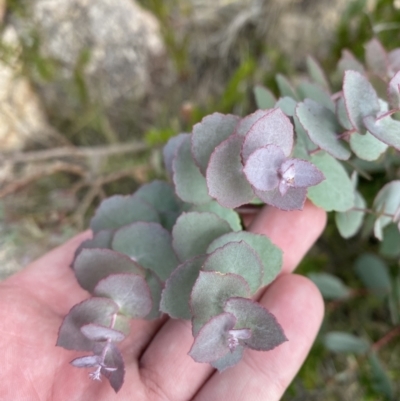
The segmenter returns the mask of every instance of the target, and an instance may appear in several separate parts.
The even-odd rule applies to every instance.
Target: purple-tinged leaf
[[[251,337],[240,341],[251,349],[266,351],[273,349],[287,340],[282,328],[274,316],[259,304],[249,299],[236,297],[228,299],[224,308],[225,312],[233,314],[237,320],[235,327],[235,329],[245,328],[251,330]]]
[[[129,196],[116,195],[104,200],[100,205],[90,223],[90,227],[95,233],[101,230],[108,229],[116,229],[136,221],[140,221],[159,222],[159,216],[156,210],[150,205],[135,195]]]
[[[341,73],[341,75],[344,75],[345,71],[350,70],[356,71],[364,75],[365,71],[365,70],[363,66],[355,57],[349,50],[345,49],[343,51],[342,49],[342,54],[341,59],[340,59],[338,64],[338,68]]]
[[[343,85],[343,94],[348,115],[353,127],[357,129],[358,132],[365,133],[365,127],[363,119],[368,116],[376,116],[380,109],[379,100],[375,90],[365,76],[355,71],[346,71],[345,73]]]
[[[354,190],[353,185],[346,171],[341,163],[325,152],[320,152],[311,156],[311,162],[325,175],[325,180],[316,186],[308,188],[308,197],[314,204],[323,208],[324,210],[329,211],[336,210],[334,211],[344,212],[350,209],[354,206]]]
[[[388,85],[388,90],[387,88],[389,102],[391,106],[392,107],[396,109],[400,108],[400,71],[398,71],[393,77],[390,81]]]
[[[143,268],[129,257],[118,252],[106,249],[83,249],[74,262],[74,269],[76,277],[80,285],[89,292],[93,292],[94,289],[98,282],[111,274],[122,273],[132,273],[144,276],[145,273]]]
[[[185,262],[176,269],[173,272],[166,282],[165,287],[162,293],[160,306],[160,310],[173,318],[191,320],[191,314],[189,302],[192,289],[198,277],[199,272],[203,265],[207,255],[201,255],[189,260]]]
[[[169,140],[163,149],[163,153],[164,163],[165,167],[170,179],[172,180],[173,174],[172,165],[178,149],[182,143],[185,139],[185,138],[190,137],[191,134],[186,133],[182,133],[180,134],[169,139]]]
[[[96,248],[107,249],[111,249],[111,243],[114,232],[111,230],[101,230],[92,237],[94,238],[82,242],[80,246],[76,249],[74,257],[74,261],[72,262],[71,267],[73,268],[75,261],[77,257],[83,249],[91,249]]]
[[[312,141],[322,149],[326,151],[337,159],[346,160],[350,158],[351,154],[343,142],[338,139],[338,135],[342,130],[337,120],[335,115],[332,111],[310,99],[307,99],[303,102],[298,104],[296,110],[296,114],[303,127]]]
[[[241,149],[244,138],[238,135],[233,135],[220,144],[214,151],[210,159],[206,175],[208,188],[210,196],[216,199],[222,206],[230,208],[235,208],[250,202],[255,197],[251,186],[248,182],[244,174],[240,154]]]
[[[240,345],[238,345],[234,351],[229,353],[215,361],[214,361],[210,364],[215,368],[220,372],[221,372],[235,365],[241,360],[243,355],[244,347]]]
[[[113,249],[127,255],[142,266],[153,271],[164,281],[168,278],[171,273],[179,264],[177,257],[172,246],[172,237],[170,233],[159,224],[155,223],[137,222],[120,229],[115,232],[112,244]]]
[[[293,127],[288,117],[279,109],[273,109],[273,110],[255,122],[247,134],[243,143],[241,155],[244,163],[255,150],[268,145],[275,145],[281,148],[285,156],[289,156],[293,147],[293,138],[294,134]]]
[[[161,293],[163,289],[163,284],[158,276],[151,270],[147,270],[146,275],[146,281],[151,293],[152,303],[152,309],[150,313],[146,317],[147,320],[151,320],[160,317],[161,314],[160,309]]]
[[[391,223],[394,221],[393,217],[383,215],[383,213],[388,214],[395,215],[399,212],[400,204],[400,180],[394,180],[385,185],[378,193],[374,200],[373,209],[381,215],[376,219],[374,227],[374,233],[377,238],[381,240],[383,239],[383,234],[382,230]]]
[[[274,107],[277,108],[281,109],[284,113],[286,115],[292,117],[295,115],[295,111],[297,103],[293,98],[289,97],[285,96],[287,97],[281,97],[276,103]]]
[[[368,42],[365,46],[365,57],[367,66],[370,71],[380,77],[386,78],[388,74],[389,64],[388,56],[384,48],[379,40],[374,38]]]
[[[335,109],[335,105],[328,92],[319,86],[315,84],[307,82],[302,82],[298,85],[297,90],[302,100],[309,99],[330,110],[333,112]]]
[[[364,135],[355,132],[351,134],[349,143],[351,148],[358,158],[365,160],[370,161],[376,160],[388,149],[388,145],[384,143],[371,134],[367,131]]]
[[[216,147],[230,136],[235,130],[240,118],[234,115],[226,115],[219,113],[214,113],[205,117],[204,117],[202,121],[194,126],[191,141],[191,148],[194,159],[202,174],[205,175],[206,171],[211,155]]]
[[[72,362],[69,363],[75,367],[82,368],[94,367],[98,366],[101,361],[101,360],[100,356],[96,355],[93,355],[89,356],[79,357],[71,361]]]
[[[188,213],[183,213],[178,219],[172,233],[173,239],[173,246],[179,258],[182,262],[205,253],[207,248],[212,241],[222,235],[232,231],[230,225],[224,220],[213,213],[203,212],[190,212]]]
[[[147,316],[152,309],[152,299],[150,290],[144,278],[141,276],[134,274],[113,274],[99,282],[94,290],[94,295],[102,297],[107,297],[112,299],[119,305],[120,313],[124,314],[132,318],[143,318]]]
[[[400,122],[393,119],[389,116],[381,118],[377,118],[373,116],[366,116],[363,120],[366,127],[369,132],[379,140],[384,143],[393,147],[398,150],[400,150]]]
[[[219,203],[215,201],[210,202],[202,205],[194,205],[187,211],[192,212],[192,211],[203,212],[208,212],[213,213],[225,220],[226,220],[234,231],[238,231],[242,230],[242,226],[239,214],[232,209],[223,207]]]
[[[196,362],[205,363],[209,363],[215,361],[231,352],[228,343],[229,331],[235,326],[236,320],[232,314],[228,313],[223,313],[211,318],[201,329],[197,335],[189,353],[189,354]]]
[[[242,241],[238,242],[231,242],[216,250],[210,254],[204,263],[202,271],[213,271],[223,273],[233,273],[243,277],[249,285],[250,289],[253,295],[260,287],[262,282],[263,266],[259,256],[257,254],[246,242]]]
[[[342,127],[349,131],[354,129],[353,128],[352,123],[351,123],[347,114],[346,106],[345,104],[344,97],[340,96],[336,104],[336,116],[338,120]]]
[[[328,91],[330,90],[330,86],[325,74],[319,63],[312,57],[311,56],[307,56],[306,62],[309,75],[314,82],[323,88]]]
[[[237,296],[242,297],[249,297],[251,293],[248,285],[244,278],[238,275],[230,273],[225,274],[217,272],[206,272],[200,271],[199,276],[195,283],[192,290],[190,304],[193,317],[193,334],[196,335],[202,326],[213,317],[223,313],[223,308],[227,299]]]
[[[234,134],[242,136],[245,136],[248,132],[254,123],[272,111],[273,110],[258,110],[253,113],[249,115],[246,116],[240,120],[235,129]]]
[[[59,331],[57,343],[56,345],[71,350],[92,351],[94,343],[85,337],[80,330],[82,326],[92,323],[104,326],[110,326],[114,314],[118,312],[118,305],[112,300],[104,298],[90,298],[73,307],[63,321]]]
[[[264,147],[263,147],[256,150],[248,157],[243,170],[248,180],[253,187],[254,188],[260,191],[270,191],[278,187],[280,181],[279,170],[281,165],[287,159],[281,148],[275,145],[269,145]]]
[[[314,186],[318,184],[324,180],[324,176],[321,171],[316,168],[313,164],[307,161],[299,159],[288,159],[280,166],[280,172],[282,179],[281,181],[286,182],[288,186],[299,187],[309,187]]]
[[[281,270],[282,264],[282,251],[269,240],[265,235],[257,234],[246,231],[242,231],[238,232],[234,232],[226,234],[214,240],[209,246],[206,253],[211,253],[227,244],[231,242],[238,242],[243,241],[249,245],[257,254],[260,258],[263,264],[263,286],[270,284],[276,277]]]
[[[173,161],[172,168],[173,166],[173,180],[177,196],[185,202],[199,204],[209,202],[211,199],[208,193],[206,181],[195,162],[191,152],[191,137],[187,137],[182,142]]]
[[[113,342],[120,342],[124,340],[125,336],[123,333],[108,327],[103,326],[91,323],[88,324],[81,327],[81,331],[84,336],[90,340],[96,342],[112,341]]]
[[[390,70],[392,74],[393,75],[399,71],[400,71],[400,48],[397,48],[388,53],[388,58],[390,66]]]
[[[104,365],[101,369],[101,374],[105,376],[109,380],[110,384],[116,393],[120,390],[124,382],[125,370],[123,359],[121,354],[115,344],[109,344],[108,352],[106,353]]]
[[[303,209],[307,194],[307,188],[301,188],[289,187],[284,195],[281,194],[279,188],[277,188],[271,191],[255,191],[256,195],[262,200],[266,203],[270,205],[278,208],[282,210],[301,210]]]
[[[296,100],[299,100],[297,95],[295,91],[290,83],[286,77],[281,74],[276,74],[275,78],[281,97],[283,97],[287,96],[292,98]]]
[[[271,91],[263,86],[258,85],[256,86],[255,86],[253,90],[257,107],[259,109],[268,109],[273,108],[276,101],[275,97]]]

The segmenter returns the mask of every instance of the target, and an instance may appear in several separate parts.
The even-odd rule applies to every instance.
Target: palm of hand
[[[265,208],[252,223],[250,230],[268,235],[284,252],[283,274],[260,296],[260,302],[275,315],[282,326],[289,341],[267,353],[246,351],[245,356],[239,364],[221,374],[217,373],[207,364],[196,364],[187,354],[193,341],[189,322],[166,319],[155,321],[132,321],[131,334],[120,346],[126,365],[125,384],[116,396],[106,380],[95,383],[88,379],[88,371],[72,367],[68,362],[85,353],[68,351],[55,346],[58,330],[64,317],[73,305],[87,298],[88,294],[78,286],[72,271],[68,266],[79,243],[90,234],[83,233],[30,265],[26,269],[0,284],[0,354],[2,358],[2,380],[0,384],[0,400],[33,400],[72,401],[111,400],[171,400],[176,401],[199,400],[278,400],[301,365],[319,328],[323,310],[321,298],[315,287],[305,278],[290,274],[320,233],[325,223],[325,213],[307,203],[303,212],[281,212],[272,208]]]

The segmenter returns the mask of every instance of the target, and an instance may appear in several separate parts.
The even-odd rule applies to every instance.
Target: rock
[[[13,16],[13,23],[25,44],[32,47],[32,39],[38,37],[38,50],[42,63],[47,63],[51,72],[49,77],[43,77],[36,71],[32,76],[40,94],[51,114],[64,117],[76,117],[82,110],[82,103],[89,102],[108,112],[116,107],[120,107],[123,101],[138,101],[148,94],[152,86],[152,75],[165,57],[165,49],[160,33],[158,22],[154,16],[140,7],[133,0],[28,0],[26,4],[25,17]]]
[[[0,152],[6,152],[15,151],[23,149],[28,142],[35,142],[42,141],[52,130],[47,121],[43,108],[39,99],[33,90],[27,78],[22,75],[22,66],[19,60],[19,55],[21,48],[14,28],[8,26],[3,32],[0,40],[4,47],[8,48],[7,57],[0,61]]]

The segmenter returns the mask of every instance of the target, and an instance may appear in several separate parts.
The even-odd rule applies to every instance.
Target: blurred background
[[[376,36],[389,51],[400,46],[400,1],[386,0],[0,0],[0,277],[5,278],[48,250],[85,228],[97,204],[106,197],[116,193],[130,194],[144,182],[164,177],[160,149],[171,136],[187,131],[204,116],[215,111],[245,115],[256,110],[253,87],[262,84],[277,94],[276,73],[286,74],[294,83],[305,75],[307,55],[312,55],[324,67],[335,89],[341,86],[334,72],[343,48],[350,49],[362,62],[365,42]],[[351,296],[326,301],[327,314],[320,336],[300,373],[285,395],[284,400],[373,400],[400,399],[400,346],[393,309],[393,298],[370,295],[354,272],[354,261],[361,252],[376,252],[380,246],[368,233],[347,241],[340,238],[331,220],[323,236],[300,267],[300,273],[328,272],[339,278]],[[358,335],[373,343],[380,359],[374,360],[356,352],[333,353],[324,346],[321,339],[324,333],[340,330]],[[398,252],[388,252],[383,261],[392,277],[398,277]],[[370,193],[370,201],[382,184],[378,177],[377,184],[365,185],[364,195]],[[395,242],[392,248],[400,251],[400,242]]]

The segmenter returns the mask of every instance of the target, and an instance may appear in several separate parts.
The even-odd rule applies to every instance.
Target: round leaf
[[[308,73],[313,81],[320,86],[325,89],[329,91],[329,84],[325,74],[318,62],[312,57],[311,56],[307,56],[306,62]]]
[[[307,188],[297,187],[289,187],[284,195],[282,196],[278,188],[271,191],[255,191],[256,195],[262,200],[266,203],[270,205],[278,208],[282,210],[302,210],[306,199],[307,193]]]
[[[280,109],[288,116],[292,117],[295,115],[295,111],[297,103],[293,98],[289,97],[282,97],[276,102],[275,107]]]
[[[251,127],[244,140],[241,155],[245,163],[251,154],[258,149],[268,145],[275,145],[281,148],[285,156],[289,156],[293,147],[293,136],[294,134],[293,127],[289,119],[279,108],[272,110],[263,117],[257,120]]]
[[[138,221],[159,222],[159,217],[157,211],[150,205],[135,195],[131,196],[126,196],[116,195],[102,201],[90,223],[90,227],[95,233],[101,230],[108,229],[116,229],[128,224]]]
[[[195,163],[191,151],[191,138],[186,136],[183,140],[177,152],[172,164],[173,172],[173,179],[175,186],[176,194],[184,201],[190,203],[205,203],[211,200],[208,191],[206,181],[204,177]]]
[[[227,221],[231,227],[233,231],[238,231],[242,230],[242,226],[239,214],[233,210],[222,206],[216,201],[212,201],[202,205],[193,205],[188,211],[206,212],[210,212],[215,214],[221,218]]]
[[[368,131],[380,141],[395,148],[395,149],[400,150],[400,121],[394,120],[389,116],[382,118],[377,119],[372,116],[368,116],[363,119],[363,121]]]
[[[388,98],[391,106],[396,109],[400,108],[400,71],[398,71],[393,77],[390,81],[388,87],[387,92],[388,90]]]
[[[206,175],[209,194],[219,202],[222,206],[230,208],[235,208],[250,202],[254,198],[254,193],[243,172],[243,168],[240,155],[240,152],[244,137],[237,135],[233,135],[218,146],[212,154]]]
[[[112,244],[113,249],[127,255],[143,267],[150,269],[156,273],[163,281],[167,279],[172,271],[178,266],[178,259],[172,247],[172,237],[170,233],[160,225],[156,223],[137,222],[116,231]]]
[[[232,314],[228,313],[223,313],[210,319],[201,329],[195,339],[194,343],[189,352],[189,355],[197,362],[209,363],[217,360],[230,352],[228,345],[228,338],[227,340],[228,331],[234,327],[236,320]]]
[[[363,133],[365,131],[363,118],[367,116],[375,116],[380,110],[379,100],[375,90],[365,76],[356,71],[346,71],[345,73],[343,87],[343,93],[348,116],[354,128]]]
[[[255,251],[243,241],[238,242],[231,242],[216,250],[210,254],[204,263],[203,270],[206,271],[214,271],[224,273],[233,273],[241,276],[246,280],[249,285],[250,289],[253,294],[260,288],[262,281],[263,268],[261,260]]]
[[[228,223],[213,213],[206,213],[191,212],[189,213],[183,213],[177,221],[172,231],[173,241],[174,248],[180,260],[184,261],[205,253],[210,243],[222,235],[232,231]]]
[[[99,281],[105,278],[111,274],[124,273],[130,273],[137,274],[144,276],[145,273],[143,268],[130,258],[118,252],[106,249],[84,249],[78,256],[74,263],[74,269],[76,277],[80,285],[89,292],[92,292]]]
[[[245,231],[238,232],[234,232],[226,234],[214,240],[209,246],[206,253],[211,253],[231,242],[238,242],[243,241],[253,249],[261,259],[263,266],[263,281],[262,285],[265,286],[271,283],[276,277],[280,271],[282,266],[282,251],[271,242],[266,236]]]
[[[335,109],[335,105],[330,96],[329,93],[322,88],[318,85],[312,83],[306,82],[302,82],[297,86],[297,91],[302,99],[311,100],[333,112]]]
[[[352,183],[344,167],[335,159],[331,156],[323,152],[312,155],[311,160],[312,162],[324,175],[326,179],[316,186],[308,188],[308,197],[314,204],[323,208],[324,210],[329,211],[335,210],[336,211],[343,212],[351,209],[354,205],[355,197]]]
[[[237,320],[235,327],[235,329],[246,328],[251,330],[251,337],[242,341],[242,343],[252,349],[266,351],[273,349],[287,340],[282,328],[277,321],[276,318],[261,305],[249,299],[234,297],[236,298],[231,298],[225,303],[224,311],[233,314]]]
[[[376,160],[387,150],[388,146],[384,143],[372,135],[367,131],[366,134],[362,135],[356,132],[352,133],[350,137],[350,146],[354,153],[361,159],[369,161],[373,161]]]
[[[119,305],[120,312],[132,318],[143,318],[149,314],[152,309],[152,299],[150,290],[144,278],[141,276],[133,274],[112,274],[98,283],[94,291],[94,294],[100,297],[106,297],[110,298]]]
[[[226,115],[219,113],[214,113],[208,116],[207,116],[199,123],[194,126],[191,141],[191,147],[194,159],[198,167],[204,176],[211,156],[211,155],[216,147],[230,136],[234,131],[239,121],[239,117],[232,115]]]
[[[286,159],[285,155],[280,147],[273,145],[269,145],[256,150],[249,156],[243,170],[250,184],[256,189],[262,191],[270,191],[276,188],[279,184],[280,178],[278,173],[282,164]]]
[[[281,74],[277,74],[275,77],[276,82],[281,96],[283,97],[287,96],[292,98],[296,100],[299,100],[297,95],[287,78]]]
[[[176,269],[173,272],[166,282],[165,287],[162,293],[160,308],[162,312],[167,313],[170,317],[178,319],[191,319],[191,313],[189,303],[192,289],[206,258],[206,255],[202,255],[189,260],[185,262]]]
[[[126,336],[122,333],[109,327],[105,327],[97,324],[90,323],[81,327],[81,331],[83,335],[87,338],[92,341],[99,341],[101,342],[109,340],[113,342],[121,342]]]
[[[350,157],[351,153],[346,147],[343,142],[339,140],[337,134],[341,133],[341,128],[338,123],[335,115],[332,111],[309,99],[307,99],[303,102],[298,104],[296,110],[296,114],[311,140],[321,148],[326,151],[337,159],[346,160]]]
[[[240,120],[235,129],[234,134],[240,135],[241,136],[245,136],[248,132],[254,123],[261,118],[272,111],[273,110],[258,110],[253,113],[247,116],[246,116]]]
[[[206,272],[200,271],[198,279],[196,281],[191,294],[190,304],[193,317],[193,334],[195,335],[199,332],[200,328],[212,318],[224,312],[223,308],[228,299],[235,296],[246,297],[250,297],[250,289],[246,281],[240,276],[230,273],[224,274],[216,272]]]
[[[104,326],[111,326],[112,318],[118,311],[118,305],[110,299],[104,298],[97,298],[93,297],[75,305],[64,319],[60,328],[58,335],[57,345],[70,350],[92,351],[93,347],[93,342],[83,335],[80,329],[83,326],[92,323]]]
[[[365,212],[354,210],[350,210],[346,212],[339,212],[335,214],[335,219],[336,225],[342,237],[347,239],[353,236],[358,232],[361,227],[365,213]],[[355,208],[363,209],[366,207],[366,203],[364,199],[359,192],[355,191]]]
[[[172,179],[173,175],[172,165],[178,149],[182,143],[185,139],[191,135],[186,133],[182,133],[180,134],[169,139],[169,140],[165,146],[164,145],[163,152],[164,164],[167,172],[170,178]]]

